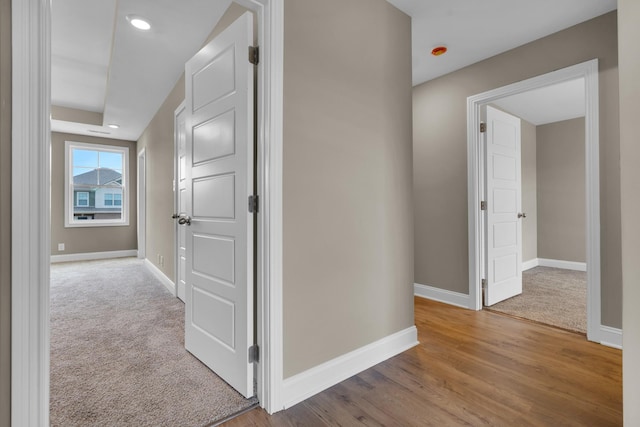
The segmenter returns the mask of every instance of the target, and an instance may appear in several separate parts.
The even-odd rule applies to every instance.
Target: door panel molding
[[[469,309],[482,310],[482,295],[481,286],[483,258],[483,216],[480,209],[480,203],[482,199],[482,178],[485,172],[482,163],[482,152],[480,127],[482,107],[500,98],[567,81],[582,78],[585,82],[586,113],[585,118],[586,166],[587,270],[587,337],[590,341],[601,342],[601,274],[600,239],[599,128],[599,101],[598,60],[594,59],[585,62],[475,95],[467,98],[468,229],[469,253]]]

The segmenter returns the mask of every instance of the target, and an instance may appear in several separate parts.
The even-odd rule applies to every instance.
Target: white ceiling
[[[386,0],[412,17],[413,84],[416,85],[535,40],[603,14],[617,8],[617,0]],[[445,45],[449,49],[447,53],[438,57],[431,56],[430,52],[436,45]]]
[[[52,105],[103,113],[103,126],[57,120],[52,120],[52,130],[56,131],[131,140],[138,139],[184,70],[184,63],[196,53],[232,0],[182,0],[178,2],[171,0],[52,0]],[[152,29],[145,32],[133,28],[125,18],[130,14],[142,16],[151,21]],[[105,127],[112,122],[121,127],[116,130]]]
[[[585,116],[585,80],[581,78],[503,98],[493,103],[499,107],[535,125],[541,125]]]
[[[52,119],[52,130],[62,132],[131,140],[138,139],[182,73],[186,60],[195,54],[232,0],[68,0],[53,0],[52,31],[52,105],[103,114],[102,125]],[[414,85],[426,81],[615,9],[617,0],[387,0],[412,16],[413,78]],[[125,19],[128,14],[144,15],[154,25],[149,32],[141,32],[132,28]],[[439,44],[447,45],[450,51],[438,58],[430,56],[431,49]],[[115,122],[121,126],[116,131],[105,126]]]

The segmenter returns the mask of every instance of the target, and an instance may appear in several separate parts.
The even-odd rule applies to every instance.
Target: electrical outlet
[[[65,244],[63,243],[59,243],[58,246],[58,251],[64,251],[65,249]]]
[[[163,267],[164,267],[164,256],[160,256],[160,266]]]

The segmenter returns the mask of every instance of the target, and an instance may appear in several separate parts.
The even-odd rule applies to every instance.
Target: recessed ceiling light
[[[118,129],[120,126],[117,124],[114,123],[106,125],[110,128],[114,129]]]
[[[448,49],[444,46],[437,46],[432,49],[431,54],[434,56],[440,56],[446,53]]]
[[[151,25],[148,20],[139,16],[133,15],[127,15],[126,18],[131,25],[140,30],[141,30],[145,31],[150,29]]]

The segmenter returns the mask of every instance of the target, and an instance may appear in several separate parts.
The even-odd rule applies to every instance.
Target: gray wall
[[[640,303],[640,223],[637,218],[640,211],[640,145],[638,141],[638,120],[640,116],[640,54],[637,43],[640,38],[640,3],[636,0],[619,0],[620,76],[621,187],[622,193],[622,255],[624,294],[623,311],[624,315],[623,322],[624,331],[623,340],[623,390],[624,426],[640,426],[640,406],[637,401],[640,394],[640,311],[637,307]]]
[[[537,188],[537,167],[536,158],[537,154],[536,149],[537,145],[536,140],[536,126],[530,123],[525,120],[521,119],[521,178],[522,200],[522,211],[526,213],[527,217],[522,222],[522,231],[523,251],[522,260],[527,261],[538,258],[538,241]]]
[[[413,325],[413,268],[411,74],[411,19],[383,0],[285,0],[284,67],[284,374],[286,378]]]
[[[537,172],[538,232],[538,258],[578,262],[586,262],[586,197],[585,166],[585,118],[576,119],[549,124],[537,127]]]
[[[146,257],[169,278],[175,281],[174,260],[175,253],[174,232],[175,223],[171,216],[174,210],[173,178],[174,158],[174,112],[185,98],[184,72],[138,141],[138,150],[146,149],[147,212],[146,225]],[[248,9],[232,3],[206,40],[210,40],[226,28]],[[158,254],[164,258],[164,265],[158,265]]]
[[[285,377],[290,376],[383,337],[413,325],[413,258],[411,192],[411,63],[409,18],[382,0],[361,0],[318,2],[296,0],[285,2],[284,245],[284,255]],[[173,210],[173,114],[184,97],[184,75],[178,82],[139,140],[138,149],[147,148],[147,256],[155,265],[158,253],[165,257],[165,266],[156,266],[173,279],[174,224],[170,217]],[[212,37],[247,10],[233,4],[214,31]],[[353,34],[353,19],[358,19],[360,33]],[[378,46],[362,47],[375,42]],[[360,54],[351,55],[357,47]]]
[[[10,427],[11,387],[11,241],[11,223],[7,219],[11,217],[11,86],[11,0],[0,0],[0,201],[0,218],[4,219],[0,223],[0,427]]]
[[[137,162],[136,143],[132,141],[126,141],[77,135],[53,132],[51,140],[51,255],[57,255],[127,250],[137,250]],[[129,200],[129,226],[88,227],[75,227],[65,228],[64,223],[65,141],[69,141],[129,147],[129,180],[127,189]],[[58,243],[65,243],[65,251],[58,251]]]
[[[468,294],[468,257],[466,131],[466,100],[469,96],[595,58],[599,58],[600,108],[600,130],[602,285],[602,324],[617,328],[621,327],[621,307],[620,182],[619,124],[618,109],[617,24],[616,13],[612,12],[415,87],[414,92],[414,159],[415,249],[415,282],[461,293]]]

